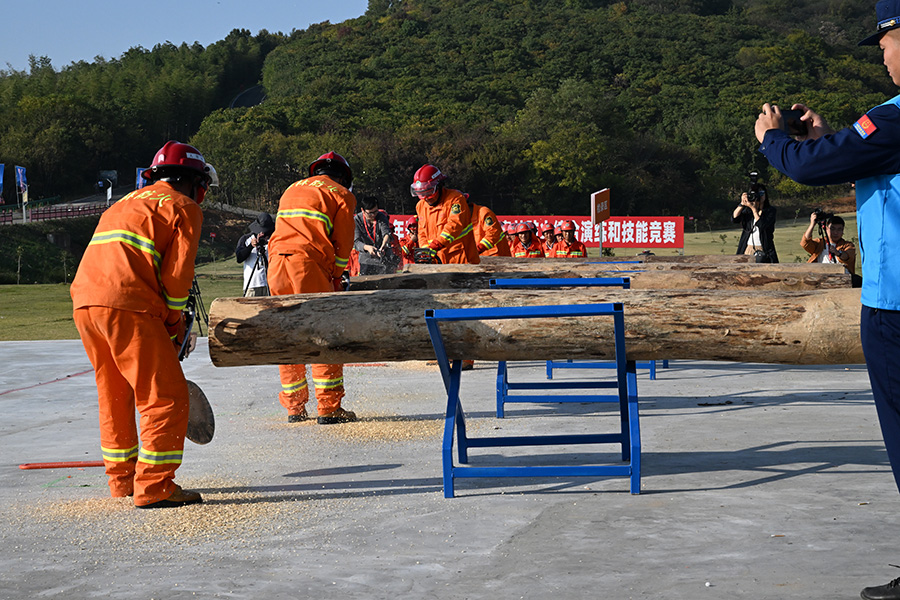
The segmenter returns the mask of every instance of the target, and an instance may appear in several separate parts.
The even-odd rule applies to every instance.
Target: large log
[[[855,289],[801,292],[636,290],[593,289],[547,291],[511,290],[444,291],[396,290],[318,294],[257,298],[218,298],[211,304],[209,346],[211,359],[216,366],[422,360],[435,357],[423,317],[427,309],[560,305],[620,302],[624,304],[628,358],[636,360],[689,359],[791,364],[843,364],[864,362],[858,333],[859,291]],[[613,324],[609,317],[553,318],[446,323],[442,326],[449,357],[482,360],[613,359]]]
[[[515,278],[577,278],[630,277],[631,289],[762,289],[772,291],[798,291],[816,289],[838,289],[851,287],[850,275],[839,265],[827,265],[816,265],[800,268],[776,265],[734,265],[720,266],[660,263],[641,265],[568,265],[550,266],[530,271],[451,271],[424,273],[404,273],[353,277],[349,290],[357,291],[400,289],[487,289],[491,279]]]

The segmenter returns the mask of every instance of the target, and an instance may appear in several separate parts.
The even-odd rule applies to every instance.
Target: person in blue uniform
[[[807,124],[807,134],[793,139],[783,130],[781,109],[765,103],[755,125],[755,133],[761,144],[760,150],[772,166],[800,184],[823,185],[856,181],[857,216],[862,264],[861,317],[861,340],[881,429],[896,483],[900,490],[900,269],[897,264],[900,245],[900,94],[867,112],[853,126],[836,131],[819,115],[803,104],[795,104],[792,109],[804,111],[801,120]],[[876,4],[877,32],[861,41],[859,45],[878,45],[882,51],[884,63],[893,82],[900,87],[900,0],[881,0]],[[900,577],[887,584],[862,589],[861,596],[864,600],[900,600]]]

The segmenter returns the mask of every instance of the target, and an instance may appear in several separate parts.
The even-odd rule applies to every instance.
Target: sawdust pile
[[[185,478],[182,483],[186,489],[199,490],[203,495],[205,503],[172,509],[139,510],[134,508],[131,498],[96,498],[55,502],[44,502],[28,507],[29,518],[39,525],[49,525],[54,539],[58,539],[62,531],[72,544],[90,546],[100,543],[109,545],[120,551],[156,543],[163,545],[200,545],[206,543],[220,543],[224,539],[238,540],[256,538],[263,532],[276,535],[282,527],[293,529],[302,524],[317,519],[317,503],[294,495],[255,491],[234,481],[210,478]]]
[[[356,422],[325,426],[318,426],[314,418],[303,423],[293,424],[282,422],[272,425],[275,430],[291,430],[300,427],[315,427],[318,433],[337,440],[360,443],[395,442],[402,442],[440,439],[443,432],[443,419],[430,419],[393,415],[367,414]]]

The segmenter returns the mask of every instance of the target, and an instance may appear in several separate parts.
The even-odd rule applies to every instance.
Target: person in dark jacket
[[[354,247],[359,253],[360,275],[372,275],[388,273],[390,265],[399,264],[399,258],[395,257],[391,245],[391,229],[389,219],[386,213],[380,210],[378,197],[366,196],[360,199],[360,212],[354,215],[355,231]]]
[[[776,216],[776,208],[769,204],[767,190],[760,183],[752,196],[746,192],[742,194],[740,203],[733,212],[733,222],[742,225],[742,232],[736,254],[740,255],[745,254],[754,255],[758,263],[775,263],[779,262],[773,239]]]
[[[243,263],[244,296],[249,297],[269,295],[266,273],[268,263],[267,244],[268,239],[275,230],[275,222],[270,214],[263,212],[258,215],[256,220],[249,225],[250,233],[244,235],[238,240],[235,251],[237,263]]]

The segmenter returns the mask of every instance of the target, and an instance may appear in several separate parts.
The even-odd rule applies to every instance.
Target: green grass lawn
[[[0,341],[71,339],[77,339],[78,335],[71,317],[72,309],[68,285],[60,284],[41,285],[0,285]],[[242,295],[241,265],[231,258],[197,267],[198,282],[207,311],[213,299],[220,297],[237,297]],[[711,231],[686,232],[684,253],[689,255],[708,254],[735,254],[740,234],[740,229]],[[797,219],[796,225],[793,220],[779,221],[775,230],[775,242],[781,262],[805,262],[808,255],[799,245],[800,238],[808,223],[808,215]],[[857,240],[857,228],[855,214],[842,214],[846,222],[845,239]],[[640,249],[616,249],[615,254],[621,257],[634,256]],[[674,250],[653,250],[657,255],[676,254]]]

